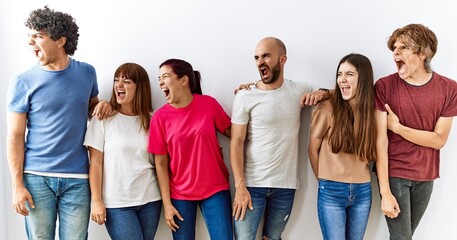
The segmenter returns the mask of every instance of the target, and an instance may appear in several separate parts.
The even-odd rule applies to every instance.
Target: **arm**
[[[232,124],[231,130],[230,153],[230,159],[233,173],[234,177],[235,187],[235,194],[233,202],[233,211],[232,216],[234,216],[236,220],[240,219],[243,220],[248,206],[252,211],[253,209],[251,197],[245,183],[244,170],[244,144],[246,136],[247,129],[247,125]]]
[[[89,119],[94,116],[98,119],[101,120],[108,117],[112,116],[114,113],[114,108],[109,102],[105,101],[99,101],[98,97],[96,96],[92,98],[91,98],[89,102],[89,111],[88,115]]]
[[[230,138],[231,136],[231,128],[229,125],[229,127],[225,129],[223,134],[227,137]]]
[[[102,196],[103,170],[103,153],[96,149],[89,147],[90,161],[89,174],[89,178],[91,194],[91,219],[96,222],[100,225],[105,223],[106,219],[106,209],[103,200]]]
[[[184,220],[176,209],[171,202],[169,182],[169,159],[168,155],[160,155],[154,154],[155,163],[157,176],[160,190],[162,198],[164,210],[164,215],[168,226],[172,231],[176,231],[179,227],[174,220],[174,216],[175,216],[182,221]]]
[[[322,88],[318,90],[312,92],[306,93],[301,97],[300,101],[300,105],[303,107],[307,106],[311,106],[315,105],[320,102],[329,99],[330,97],[334,92],[334,90],[322,89]]]
[[[16,212],[24,216],[28,216],[29,212],[26,206],[26,202],[28,202],[31,208],[35,208],[34,203],[31,195],[24,185],[23,178],[25,146],[25,141],[26,121],[27,117],[26,113],[7,112],[7,157],[12,179],[13,201],[13,206]]]
[[[400,209],[398,204],[390,189],[388,171],[388,148],[387,125],[387,113],[377,110],[375,114],[376,119],[377,137],[376,141],[377,157],[376,163],[377,175],[381,197],[381,208],[384,214],[388,217],[392,218],[396,218],[400,212]]]
[[[322,140],[322,138],[318,138],[313,136],[310,136],[308,148],[308,154],[310,161],[312,169],[316,178],[318,178],[318,163],[319,151],[321,146]]]
[[[388,112],[387,118],[388,122],[388,129],[401,136],[407,140],[413,143],[421,146],[428,147],[438,150],[442,148],[446,143],[451,129],[452,121],[452,117],[440,117],[437,122],[433,131],[427,131],[410,128],[401,124],[398,118],[386,103],[385,107]]]

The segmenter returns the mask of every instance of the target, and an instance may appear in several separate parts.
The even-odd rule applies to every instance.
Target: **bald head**
[[[259,41],[260,42],[256,45],[259,46],[265,46],[263,45],[269,46],[277,50],[279,55],[286,55],[286,49],[285,45],[280,39],[273,37],[266,37]]]

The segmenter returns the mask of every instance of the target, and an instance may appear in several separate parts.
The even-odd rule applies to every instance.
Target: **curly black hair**
[[[38,9],[34,10],[30,13],[29,17],[25,23],[25,27],[39,31],[45,31],[49,35],[51,39],[55,41],[62,37],[66,37],[66,42],[64,48],[67,54],[71,56],[73,55],[77,48],[79,34],[78,32],[79,28],[76,23],[74,18],[71,15],[57,11],[55,11],[46,6],[42,9]]]

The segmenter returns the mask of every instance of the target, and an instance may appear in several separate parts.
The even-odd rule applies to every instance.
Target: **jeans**
[[[205,199],[196,201],[171,199],[172,203],[184,220],[182,221],[175,217],[174,220],[179,227],[176,232],[172,232],[173,236],[173,239],[184,240],[190,240],[195,239],[196,213],[197,206],[199,206],[207,226],[210,238],[214,240],[233,240],[233,234],[231,212],[231,196],[229,190],[223,190]]]
[[[389,178],[390,188],[400,207],[400,213],[397,218],[392,219],[387,217],[386,218],[391,240],[411,240],[415,230],[424,214],[430,200],[433,189],[433,181],[420,182],[399,178],[392,177]]]
[[[74,239],[76,240],[87,239],[90,208],[90,191],[88,179],[66,178],[41,176],[32,174],[24,174],[23,178],[25,186],[32,196],[35,206],[33,209],[26,205],[31,214],[25,217],[26,232],[29,239],[55,239],[56,220],[58,215],[59,221],[59,240],[65,240]]]
[[[324,240],[362,240],[365,232],[370,212],[372,200],[372,196],[371,183],[346,183],[327,180],[319,179],[318,194],[318,201],[317,199],[319,221]]]
[[[107,218],[105,225],[110,236],[114,240],[150,240],[154,239],[159,222],[162,205],[162,200],[151,202],[138,206],[115,208],[106,208]]]
[[[281,235],[290,217],[291,212],[295,195],[295,189],[272,188],[252,187],[247,187],[248,190],[251,196],[251,200],[253,205],[253,210],[248,209],[243,220],[235,221],[235,238],[238,240],[252,240],[256,239],[256,234],[262,215],[264,215],[264,227],[261,235],[267,237],[272,240],[281,239]]]

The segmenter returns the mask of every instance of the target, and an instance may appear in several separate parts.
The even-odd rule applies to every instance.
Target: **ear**
[[[181,77],[180,81],[181,80],[182,87],[183,86],[189,85],[189,77],[187,75],[183,75],[185,76]]]
[[[63,36],[61,37],[56,41],[58,46],[59,47],[63,47],[65,45],[66,41],[66,37]]]
[[[282,55],[281,57],[280,55],[280,64],[284,65],[285,64],[287,60],[287,56],[286,55]]]

